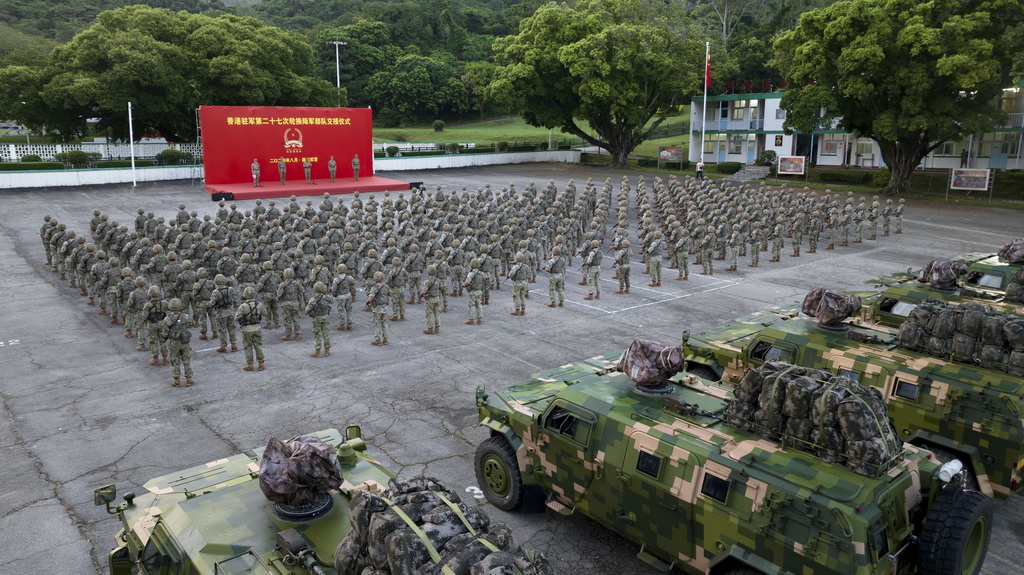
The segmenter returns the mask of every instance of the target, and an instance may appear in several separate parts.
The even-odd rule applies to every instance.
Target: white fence
[[[98,143],[88,142],[77,144],[0,144],[0,160],[8,162],[20,161],[25,155],[36,155],[45,161],[53,161],[58,153],[80,150],[89,153],[98,153],[102,159],[127,159],[131,157],[131,146],[127,143]],[[136,143],[134,147],[136,158],[150,158],[168,148],[174,148],[197,157],[201,156],[201,145],[197,143],[168,144],[164,143]]]

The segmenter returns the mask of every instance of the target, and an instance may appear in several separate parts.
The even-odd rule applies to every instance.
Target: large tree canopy
[[[496,58],[501,65],[489,89],[493,98],[519,113],[532,125],[560,129],[610,151],[615,165],[625,165],[628,155],[665,119],[671,107],[698,90],[703,64],[703,44],[684,35],[682,23],[672,16],[663,3],[646,0],[581,0],[574,5],[548,3],[521,22],[519,34],[498,39],[495,43]],[[597,133],[596,138],[580,123],[586,122]]]
[[[255,19],[230,16],[211,17],[139,6],[132,6],[99,14],[95,24],[52,53],[47,66],[39,71],[17,66],[0,71],[0,80],[14,80],[0,86],[0,110],[32,127],[70,138],[83,133],[88,118],[100,118],[100,128],[109,128],[116,137],[128,136],[126,104],[132,101],[136,133],[157,133],[172,141],[193,140],[196,136],[195,109],[200,105],[296,105],[331,106],[338,100],[333,83],[310,77],[312,70],[312,50],[303,36],[267,26]]]
[[[969,134],[992,128],[1000,114],[992,102],[1009,80],[1010,56],[1003,38],[1007,27],[1021,20],[1021,0],[849,0],[802,15],[798,26],[775,41],[776,63],[791,83],[781,103],[788,111],[787,126],[803,131],[837,122],[841,128],[876,140],[892,178],[883,193],[900,194],[908,190],[911,172],[929,152],[947,140],[961,140]]]

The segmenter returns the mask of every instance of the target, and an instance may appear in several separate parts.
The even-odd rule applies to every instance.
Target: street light
[[[340,89],[340,65],[339,50],[339,46],[344,46],[348,43],[343,41],[338,40],[326,41],[327,44],[334,44],[335,48],[336,56],[336,86],[339,91]]]
[[[28,127],[23,124],[22,125],[22,126],[25,130],[26,142],[29,146],[31,144],[30,139],[30,132]],[[27,102],[22,101],[21,104],[23,105],[27,105]]]

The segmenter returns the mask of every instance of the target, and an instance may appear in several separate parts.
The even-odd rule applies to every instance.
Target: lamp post
[[[30,131],[28,127],[23,124],[22,125],[22,126],[25,130],[26,142],[27,146],[31,144],[30,139]],[[21,104],[27,106],[27,102],[22,101]]]
[[[335,46],[336,64],[336,87],[339,93],[339,104],[340,102],[340,66],[339,47],[347,44],[347,42],[342,41],[338,40],[326,41],[327,44],[332,44]]]

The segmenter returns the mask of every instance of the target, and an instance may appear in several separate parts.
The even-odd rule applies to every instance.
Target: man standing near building
[[[696,165],[696,179],[700,181],[704,179],[704,169],[705,165],[702,159],[699,159]]]
[[[359,172],[360,162],[357,153],[353,158],[351,162],[353,172],[354,180],[357,181],[359,180]]]
[[[306,184],[313,184],[312,176],[311,172],[313,163],[308,157],[303,161],[303,165],[305,180]]]
[[[260,184],[260,165],[257,158],[254,158],[251,167],[251,171],[253,179],[253,187],[262,187],[262,184]]]
[[[336,176],[337,164],[334,158],[334,156],[330,156],[328,164],[330,182],[335,182]]]

